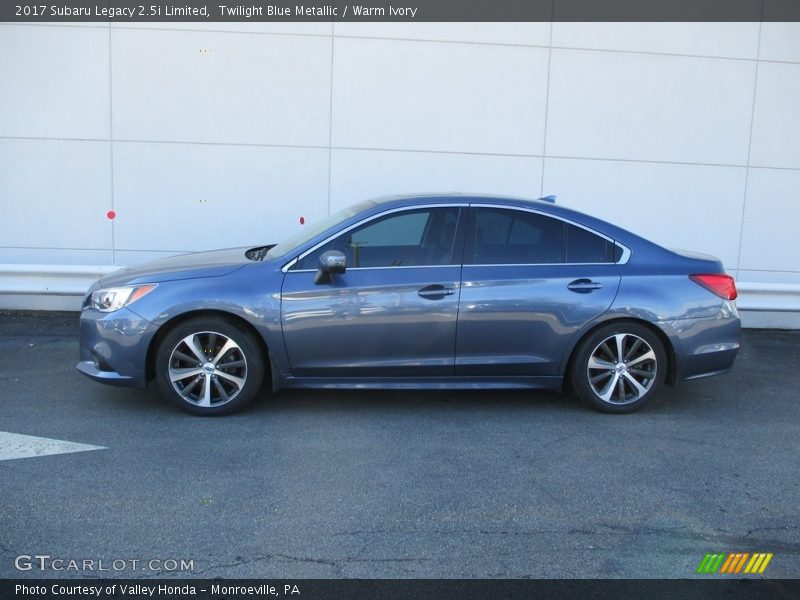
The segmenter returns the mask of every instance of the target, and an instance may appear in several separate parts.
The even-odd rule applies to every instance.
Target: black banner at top
[[[138,23],[178,21],[183,22],[272,22],[288,21],[409,22],[499,22],[531,21],[656,22],[716,21],[721,22],[774,21],[800,21],[800,1],[796,0],[307,0],[68,0],[3,0],[0,4],[0,21],[56,23],[96,22]]]

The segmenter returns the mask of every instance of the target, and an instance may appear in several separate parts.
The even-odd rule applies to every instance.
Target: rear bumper
[[[740,335],[741,327],[738,315],[723,307],[718,317],[677,320],[659,323],[671,341],[675,353],[676,381],[692,380],[726,373],[731,370],[740,346]]]
[[[77,370],[93,380],[107,384],[144,389],[147,385],[146,368],[147,349],[157,328],[125,307],[112,313],[102,313],[96,310],[86,309],[81,313],[79,347],[81,360],[76,366]]]
[[[738,346],[734,348],[723,348],[694,355],[686,358],[685,363],[679,372],[679,378],[683,381],[703,378],[727,373],[731,371],[738,351]]]

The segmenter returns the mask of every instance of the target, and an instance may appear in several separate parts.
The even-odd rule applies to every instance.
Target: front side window
[[[329,250],[340,250],[347,258],[347,268],[414,266],[447,265],[452,264],[456,229],[459,212],[459,207],[443,207],[403,211],[379,217],[340,235],[304,257],[294,268],[299,269],[317,269],[319,262],[319,256]]]
[[[473,264],[547,264],[570,263],[599,263],[614,262],[616,248],[612,242],[584,229],[557,219],[532,212],[502,208],[478,207],[474,210],[471,227],[468,256]]]

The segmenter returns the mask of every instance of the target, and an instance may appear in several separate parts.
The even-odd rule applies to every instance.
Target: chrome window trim
[[[468,207],[470,204],[466,203],[454,203],[430,204],[393,208],[371,216],[335,233],[312,247],[288,262],[280,269],[284,274],[295,264],[322,246],[339,236],[355,228],[368,223],[380,217],[399,212],[429,209],[430,208],[445,208],[454,207],[461,208]],[[347,270],[366,269],[401,268],[439,266],[460,266],[458,265],[406,265],[408,266],[388,267],[348,267]],[[316,272],[318,269],[302,269],[294,272]]]
[[[593,265],[626,264],[630,258],[631,250],[623,244],[603,233],[581,224],[570,220],[561,216],[533,208],[499,204],[491,204],[475,203],[470,205],[471,207],[482,208],[494,208],[508,210],[516,210],[528,212],[555,219],[582,229],[600,237],[622,249],[623,253],[618,261],[595,263],[576,263],[572,262],[554,263],[506,263],[502,264],[486,263],[478,263],[464,264],[464,266],[540,266],[547,265],[551,266],[556,265]]]
[[[591,263],[486,263],[464,264],[463,268],[470,267],[530,267],[579,266],[594,266],[613,265],[619,263],[607,262],[593,262]]]
[[[626,264],[631,256],[631,250],[627,246],[615,240],[614,241],[615,246],[622,249],[622,254],[619,260],[612,264]]]
[[[599,263],[593,263],[490,263],[443,265],[405,265],[374,267],[354,267],[345,269],[347,272],[354,271],[388,269],[432,268],[444,268],[491,267],[537,267],[590,266],[604,266],[616,264],[607,262]],[[317,269],[300,269],[292,271],[292,273],[315,273]]]
[[[335,233],[286,263],[280,270],[286,274],[296,263],[338,236],[378,218],[398,212],[437,208],[457,207],[492,208],[507,210],[516,210],[528,212],[555,219],[580,228],[600,237],[622,249],[622,255],[618,261],[594,263],[504,263],[500,264],[492,263],[473,263],[460,265],[466,267],[471,266],[565,266],[574,265],[579,266],[604,265],[615,264],[619,265],[627,263],[631,255],[631,250],[625,245],[603,233],[581,224],[548,212],[532,208],[501,204],[469,203],[457,203],[429,204],[394,208],[371,216]],[[459,265],[402,265],[393,267],[350,267],[346,270],[363,270],[411,268],[450,267]],[[299,273],[316,272],[318,269],[302,269],[294,271]]]
[[[426,268],[454,268],[461,269],[462,265],[458,264],[452,264],[448,265],[405,265],[389,266],[367,267],[348,267],[345,272],[368,270],[389,269],[393,270],[400,269],[408,269],[415,268],[419,269]],[[315,273],[318,269],[299,269],[297,270],[293,270],[292,273],[308,273],[310,272]]]

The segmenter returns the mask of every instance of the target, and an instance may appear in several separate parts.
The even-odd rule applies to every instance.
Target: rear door
[[[577,225],[534,211],[510,207],[472,205],[470,212],[463,270],[456,343],[456,373],[460,375],[483,376],[508,375],[531,376],[557,376],[562,357],[575,334],[584,324],[605,312],[611,304],[619,287],[620,273],[614,261],[618,258],[618,248],[611,240]]]

